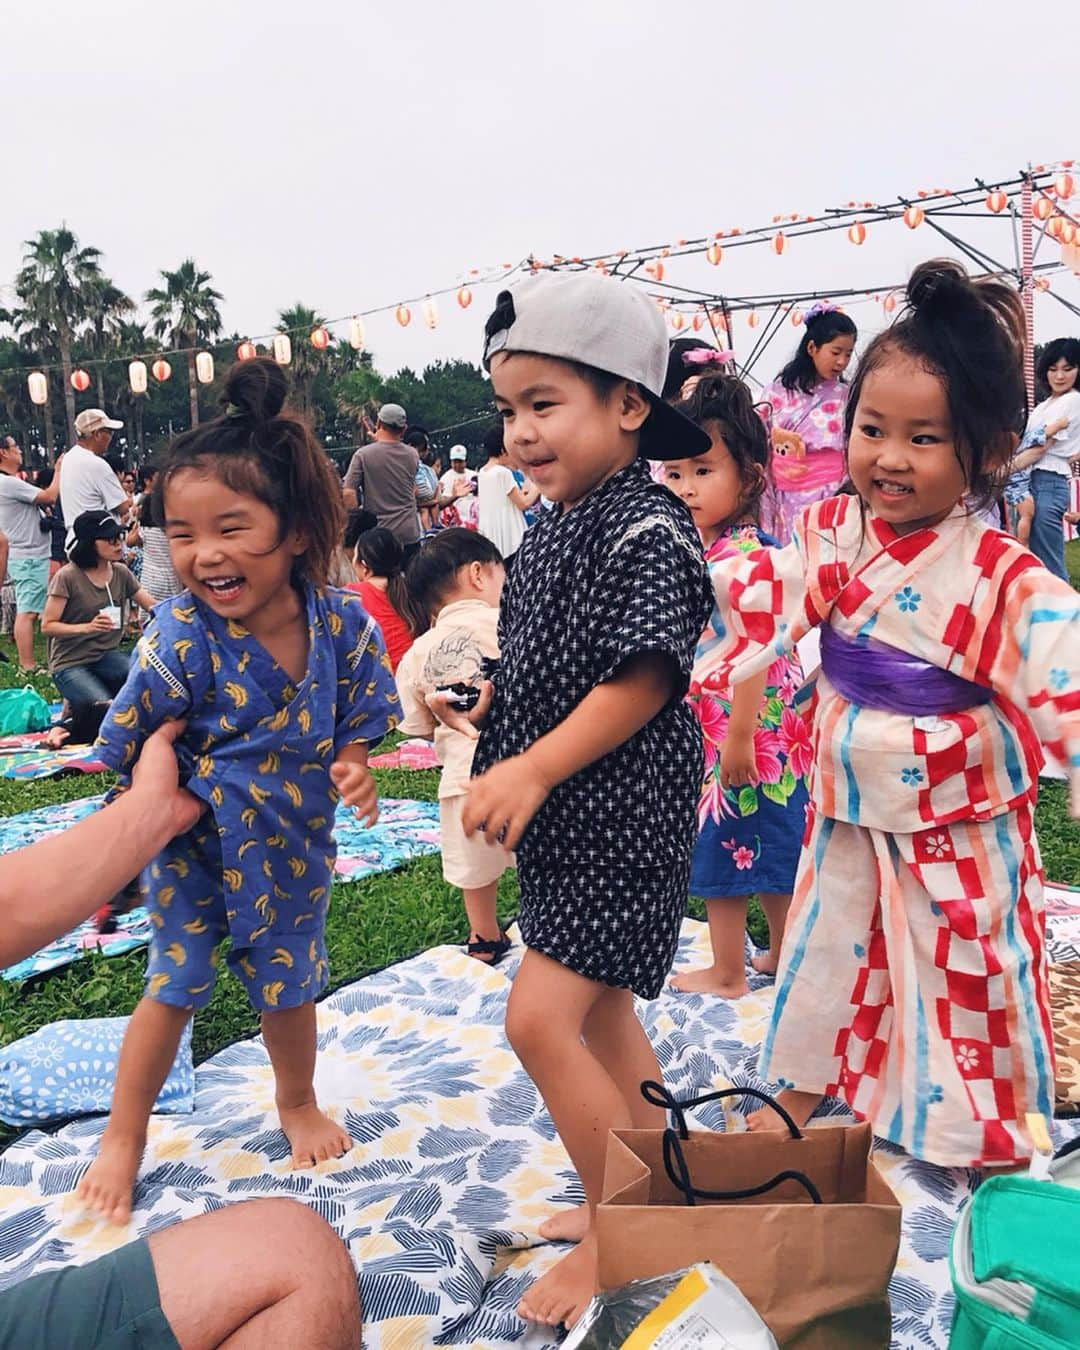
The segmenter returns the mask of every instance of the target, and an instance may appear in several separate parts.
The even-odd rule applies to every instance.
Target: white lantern
[[[46,375],[39,371],[34,371],[28,377],[28,391],[32,402],[36,405],[44,405],[48,400],[48,385]]]
[[[146,393],[148,384],[146,364],[140,360],[134,360],[129,365],[129,381],[132,393],[137,395]]]
[[[364,349],[365,345],[365,331],[362,319],[358,317],[354,317],[350,322],[349,337],[350,345],[356,350],[360,351]]]
[[[197,354],[195,360],[196,375],[199,382],[205,384],[211,383],[214,378],[214,361],[211,352],[204,351]]]
[[[436,304],[432,296],[427,296],[423,303],[423,313],[426,326],[430,329],[434,329],[438,323],[438,312]]]
[[[292,353],[290,337],[286,334],[278,334],[273,338],[272,345],[273,356],[276,362],[281,365],[289,365]]]

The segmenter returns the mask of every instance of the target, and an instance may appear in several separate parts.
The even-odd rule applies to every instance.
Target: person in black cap
[[[111,513],[102,509],[82,513],[74,522],[70,561],[52,577],[42,619],[42,632],[48,639],[49,672],[74,715],[91,705],[101,705],[101,713],[126,680],[129,660],[119,648],[131,602],[149,610],[157,601],[143,589],[129,569],[120,563],[122,528]]]
[[[657,997],[675,956],[687,889],[703,760],[701,732],[684,700],[696,645],[712,606],[699,539],[688,511],[672,493],[651,481],[646,460],[693,457],[709,449],[709,437],[661,398],[667,363],[666,329],[656,305],[637,286],[583,272],[530,278],[500,295],[487,327],[486,356],[508,453],[556,506],[525,534],[501,600],[501,666],[471,714],[436,705],[450,725],[482,724],[464,827],[518,851],[521,932],[526,946],[507,1008],[506,1035],[542,1095],[584,1186],[587,1205],[575,1213],[555,1216],[540,1229],[546,1238],[580,1238],[580,1244],[524,1294],[518,1314],[545,1324],[573,1323],[597,1288],[596,1218],[609,1127],[660,1127],[663,1114],[642,1101],[640,1083],[660,1076],[656,1058],[634,1010],[633,996]]]

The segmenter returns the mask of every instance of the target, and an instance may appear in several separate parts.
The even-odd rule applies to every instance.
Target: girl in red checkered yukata
[[[733,681],[757,676],[814,626],[820,627],[822,662],[808,709],[812,725],[811,815],[785,934],[761,1070],[797,1119],[807,1120],[825,1094],[841,1098],[880,1135],[921,1159],[947,1166],[1012,1164],[1032,1153],[1024,1115],[1052,1111],[1053,1070],[1044,945],[1043,877],[1033,818],[1043,741],[1071,770],[1073,815],[1080,814],[1080,596],[1008,535],[985,524],[975,512],[993,498],[1008,467],[1023,421],[1022,312],[1015,292],[1000,282],[973,283],[955,262],[921,264],[909,281],[907,307],[896,324],[871,342],[854,379],[846,418],[848,471],[857,495],[814,503],[797,519],[793,543],[712,568]],[[771,1118],[755,1112],[750,1128],[771,1127]]]

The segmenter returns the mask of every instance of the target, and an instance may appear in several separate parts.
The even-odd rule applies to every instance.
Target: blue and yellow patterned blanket
[[[580,1199],[578,1183],[537,1094],[504,1040],[502,1024],[514,959],[491,971],[454,949],[443,946],[352,985],[319,1005],[320,1054],[317,1083],[322,1100],[345,1122],[357,1144],[346,1157],[311,1172],[290,1172],[286,1145],[274,1122],[272,1072],[260,1040],[228,1047],[196,1069],[197,1103],[193,1116],[154,1118],[130,1228],[119,1231],[85,1215],[69,1194],[93,1154],[104,1121],[85,1119],[51,1136],[35,1132],[15,1143],[0,1159],[0,1286],[59,1264],[88,1261],[136,1235],[226,1202],[271,1194],[293,1195],[324,1214],[346,1241],[358,1268],[369,1350],[411,1350],[440,1345],[535,1350],[557,1344],[551,1331],[525,1328],[513,1311],[525,1284],[559,1256],[561,1249],[540,1243],[537,1226],[556,1206]],[[972,1188],[968,1171],[940,1169],[882,1149],[878,1160],[906,1209],[902,1247],[891,1290],[896,1350],[946,1346],[951,1312],[947,1249],[958,1206]],[[755,976],[752,995],[737,1002],[668,993],[641,1008],[668,1084],[681,1097],[724,1082],[761,1086],[755,1067],[773,988]],[[678,964],[702,963],[708,949],[704,925],[686,921]],[[1080,918],[1065,905],[1053,918],[1063,950],[1077,942]],[[722,1117],[705,1108],[698,1124],[722,1129]]]

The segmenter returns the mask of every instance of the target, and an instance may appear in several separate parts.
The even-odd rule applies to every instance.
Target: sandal
[[[505,957],[510,950],[512,945],[510,939],[503,935],[497,940],[491,940],[475,938],[467,943],[465,949],[468,956],[481,961],[486,965],[495,966]]]

